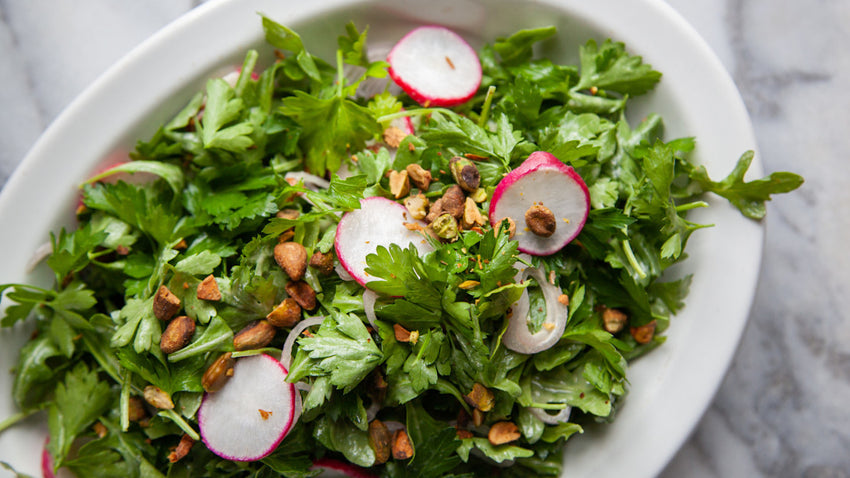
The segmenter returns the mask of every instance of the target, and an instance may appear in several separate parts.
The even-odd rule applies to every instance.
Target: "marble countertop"
[[[842,159],[850,149],[847,119],[850,97],[844,89],[850,82],[850,57],[845,50],[850,41],[850,2],[795,0],[667,0],[708,42],[736,81],[753,120],[765,171],[790,170],[803,175],[808,182],[796,194],[776,198],[768,207],[767,235],[761,277],[748,327],[729,372],[712,405],[692,435],[661,476],[666,478],[773,477],[837,478],[850,476],[850,413],[844,399],[850,397],[850,324],[843,312],[850,309],[846,286],[850,281],[850,258],[845,245],[850,233],[850,215],[838,213],[850,199],[850,162]],[[170,21],[201,2],[194,0],[150,0],[142,2],[117,2],[113,0],[0,0],[0,186],[4,183],[43,130],[77,94],[120,57]]]

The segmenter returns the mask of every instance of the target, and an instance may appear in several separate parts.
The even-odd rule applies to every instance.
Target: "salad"
[[[493,476],[558,476],[562,449],[587,423],[611,421],[629,391],[628,363],[662,344],[669,319],[683,307],[691,277],[667,277],[665,270],[685,259],[688,238],[704,225],[688,221],[687,212],[707,206],[706,192],[726,198],[748,218],[761,219],[772,194],[791,192],[802,184],[800,176],[782,171],[751,181],[743,179],[754,154],[746,151],[728,177],[717,182],[689,158],[695,138],[664,139],[662,118],[654,114],[633,125],[625,117],[629,99],[652,90],[662,75],[614,40],[579,45],[579,65],[565,65],[534,56],[535,43],[557,40],[554,27],[522,30],[474,50],[454,32],[435,26],[415,28],[380,59],[368,55],[368,30],[346,24],[334,60],[313,56],[298,33],[264,16],[261,23],[275,56],[267,61],[251,50],[235,73],[213,79],[149,139],[139,142],[128,161],[96,174],[83,185],[76,230],[53,233],[45,262],[56,278],[50,289],[28,284],[0,284],[5,304],[0,326],[32,320],[37,331],[20,352],[12,395],[21,412],[0,423],[0,433],[33,414],[45,415],[50,433],[43,452],[45,477],[65,468],[76,476],[314,476],[329,468],[348,476]]]

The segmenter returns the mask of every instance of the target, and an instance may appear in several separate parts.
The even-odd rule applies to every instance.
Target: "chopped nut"
[[[443,213],[443,198],[439,198],[432,203],[427,214],[425,218],[424,217],[425,222],[430,224],[432,222]]]
[[[389,185],[390,191],[394,198],[399,199],[408,195],[410,191],[410,183],[407,170],[397,171],[392,170],[389,174]]]
[[[458,236],[458,225],[456,219],[451,214],[445,213],[436,218],[430,225],[429,228],[440,238],[447,241],[455,240]]]
[[[405,430],[399,429],[394,434],[392,442],[392,454],[394,459],[399,460],[405,460],[411,458],[413,455],[414,451],[407,434]]]
[[[400,342],[410,342],[411,332],[407,330],[399,324],[393,324],[394,334],[396,340]]]
[[[315,308],[317,304],[316,299],[316,294],[312,287],[307,282],[299,280],[300,281],[290,281],[285,286],[286,293],[291,297],[305,310],[311,310]]]
[[[169,320],[180,310],[181,302],[179,298],[170,291],[167,287],[163,285],[158,290],[153,301],[153,312],[157,319],[165,321]]]
[[[258,412],[263,420],[267,420],[273,415],[273,411],[264,410],[262,409],[258,409]]]
[[[483,412],[477,408],[473,408],[472,413],[472,422],[474,427],[478,427],[482,425],[484,421],[484,412]]]
[[[202,300],[215,301],[221,300],[222,296],[216,280],[213,275],[209,275],[197,286],[197,298]]]
[[[312,267],[316,269],[319,275],[326,276],[330,275],[334,269],[334,254],[330,251],[326,253],[323,253],[317,250],[313,254],[310,259],[309,264]]]
[[[298,281],[304,276],[307,266],[307,252],[303,245],[291,241],[277,244],[274,249],[274,257],[276,262],[293,281]]]
[[[143,391],[143,395],[146,402],[159,409],[169,410],[174,408],[173,402],[170,396],[163,390],[153,385],[147,385]]]
[[[170,454],[169,453],[168,459],[170,463],[175,463],[186,456],[188,454],[195,442],[189,435],[183,434],[178,444]]]
[[[463,216],[465,201],[465,197],[463,191],[459,185],[453,185],[448,188],[441,198],[443,200],[442,207],[442,213],[450,213],[455,219],[460,220]]]
[[[398,148],[404,139],[408,134],[401,129],[395,126],[391,126],[383,131],[383,138],[385,143],[392,148]]]
[[[108,434],[108,430],[105,425],[99,421],[93,424],[93,430],[99,438],[103,438],[104,437]]]
[[[464,281],[458,285],[458,288],[464,290],[470,290],[480,285],[480,282],[475,280],[466,280]]]
[[[504,222],[508,222],[508,231],[509,237],[511,240],[515,236],[516,228],[516,224],[514,220],[509,217],[500,219],[494,226],[495,232],[498,235]]]
[[[284,209],[277,212],[276,214],[276,218],[293,220],[299,218],[300,212],[296,209]]]
[[[628,320],[628,316],[623,312],[616,309],[605,307],[602,310],[602,317],[604,329],[611,334],[615,334],[623,330]]]
[[[266,316],[269,323],[275,327],[291,327],[301,319],[301,307],[293,298],[289,297],[282,301],[279,305]]]
[[[503,422],[498,422],[492,425],[488,433],[488,439],[490,443],[496,446],[512,442],[519,439],[521,435],[517,427],[514,423],[507,421],[501,421]]]
[[[450,160],[450,167],[452,175],[456,183],[464,190],[468,192],[474,192],[480,187],[480,173],[476,165],[471,161],[465,158],[459,157],[455,157]]]
[[[393,437],[388,428],[384,423],[376,419],[371,422],[368,429],[369,435],[369,443],[375,454],[375,464],[382,464],[389,460],[392,450],[392,445]]]
[[[480,187],[469,195],[476,203],[481,203],[487,200],[488,196],[486,189]]]
[[[410,180],[413,184],[415,186],[422,191],[427,191],[433,178],[430,171],[423,168],[418,164],[414,163],[407,166],[406,169]]]
[[[179,242],[173,246],[173,249],[178,250],[184,250],[189,246],[184,238],[181,238]]]
[[[274,339],[277,329],[266,320],[259,320],[251,323],[238,332],[234,337],[233,342],[234,349],[238,351],[250,350],[262,348],[268,345]]]
[[[195,322],[191,317],[185,316],[180,316],[171,320],[163,332],[160,339],[160,349],[165,354],[170,354],[179,350],[188,345],[195,331]]]
[[[471,406],[478,410],[485,412],[492,410],[495,402],[494,393],[479,383],[474,383],[473,387],[470,393],[464,396],[464,400]]]
[[[125,256],[129,255],[130,251],[131,250],[127,247],[123,245],[118,245],[115,250],[115,251],[118,255]]]
[[[420,193],[418,194],[409,196],[404,199],[404,205],[413,219],[421,220],[425,218],[427,214],[427,210],[429,203],[428,197]]]
[[[467,197],[464,206],[464,211],[461,224],[462,224],[463,229],[470,229],[475,226],[483,226],[486,222],[473,198]]]
[[[531,207],[526,211],[525,216],[526,224],[533,234],[543,237],[549,237],[555,232],[557,224],[554,215],[550,209],[540,204]]]
[[[475,436],[474,435],[471,431],[463,429],[457,429],[456,434],[458,439],[465,439],[472,438]]]
[[[128,401],[129,416],[128,417],[130,421],[137,422],[142,420],[147,416],[147,412],[144,405],[144,400],[136,396],[131,396]]]
[[[644,325],[637,327],[630,327],[630,333],[637,343],[641,344],[645,344],[649,343],[652,339],[654,335],[656,328],[657,324],[655,320],[654,320]]]
[[[569,306],[570,300],[568,295],[564,294],[560,294],[557,299],[559,303],[565,306]]]
[[[232,358],[232,353],[228,352],[223,354],[207,369],[202,378],[202,385],[205,391],[212,393],[221,389],[232,375],[234,371],[235,359]]]

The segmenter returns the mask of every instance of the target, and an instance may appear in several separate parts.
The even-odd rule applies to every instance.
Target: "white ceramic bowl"
[[[30,281],[50,284],[44,269],[28,275],[26,263],[51,230],[70,223],[76,203],[77,185],[108,155],[128,151],[137,139],[147,139],[159,124],[176,112],[207,77],[239,64],[246,48],[257,47],[267,54],[258,11],[298,30],[311,51],[331,59],[336,37],[348,20],[370,27],[370,41],[388,46],[414,25],[438,22],[457,30],[476,46],[519,29],[554,24],[559,28],[558,42],[550,42],[545,54],[564,60],[576,61],[578,45],[590,38],[620,40],[665,75],[656,91],[636,101],[630,112],[636,119],[650,110],[664,115],[668,137],[696,136],[699,142],[697,157],[715,178],[727,175],[742,152],[756,145],[747,113],[731,80],[711,51],[686,22],[661,0],[539,0],[532,2],[500,0],[326,0],[319,2],[271,0],[221,0],[204,4],[156,34],[108,71],[68,107],[39,140],[0,194],[0,265],[0,283]],[[658,474],[694,428],[712,398],[730,363],[749,313],[761,254],[763,229],[756,223],[745,219],[726,203],[709,197],[712,208],[695,212],[695,220],[717,226],[696,232],[689,243],[690,258],[680,272],[695,272],[687,307],[672,322],[665,345],[635,363],[630,370],[631,392],[613,424],[590,427],[584,435],[571,439],[566,451],[564,477],[648,477]],[[24,473],[39,475],[39,458],[45,436],[44,426],[36,419],[0,435],[0,458]],[[0,370],[9,371],[27,334],[26,326],[0,332]],[[0,373],[0,420],[16,412],[10,400],[11,374]],[[760,174],[760,164],[755,163],[752,173]]]

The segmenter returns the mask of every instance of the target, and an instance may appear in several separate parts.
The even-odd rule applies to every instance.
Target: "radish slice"
[[[378,478],[368,470],[349,463],[329,458],[314,459],[312,469],[318,469],[325,470],[318,476],[323,478],[339,477],[362,478]]]
[[[420,232],[407,229],[405,223],[416,223],[425,228],[425,223],[415,220],[409,216],[404,206],[386,198],[376,196],[360,200],[360,208],[344,214],[337,227],[334,246],[341,265],[358,283],[366,287],[369,276],[365,271],[367,266],[366,257],[376,251],[378,246],[389,247],[390,244],[395,244],[406,249],[412,243],[422,255],[432,250],[432,246]]]
[[[489,211],[490,222],[495,225],[505,218],[511,218],[517,225],[515,238],[518,242],[520,251],[539,256],[552,254],[560,250],[578,235],[586,222],[590,207],[590,198],[588,189],[584,181],[573,168],[564,164],[554,156],[546,152],[538,151],[533,153],[517,168],[512,171],[499,182],[493,194]],[[548,209],[554,221],[554,231],[547,237],[533,232],[526,220],[526,215],[532,207]]]
[[[287,371],[279,361],[268,355],[262,354],[237,359],[233,375],[219,391],[205,394],[198,415],[201,438],[211,451],[222,458],[235,461],[254,461],[269,455],[285,437],[295,423],[296,392],[293,384],[285,382]]]
[[[535,279],[542,290],[546,306],[546,318],[543,326],[537,333],[532,333],[528,327],[529,301],[528,293],[525,289],[520,299],[511,306],[508,327],[502,338],[502,343],[509,349],[522,354],[534,354],[550,348],[559,341],[564,332],[568,316],[568,307],[557,300],[562,292],[558,287],[551,284],[546,280],[543,264],[537,268],[526,266],[518,261],[520,271],[517,276],[517,282],[524,280],[530,275]]]
[[[571,414],[571,407],[568,406],[561,410],[556,414],[552,415],[543,409],[534,407],[529,407],[528,410],[531,414],[545,423],[551,425],[555,425],[568,421]]]
[[[449,29],[439,26],[424,26],[412,30],[395,45],[387,56],[387,61],[390,65],[388,71],[391,78],[415,101],[426,106],[454,106],[469,100],[476,92],[482,80],[482,71],[480,61],[476,52],[463,38]]]

